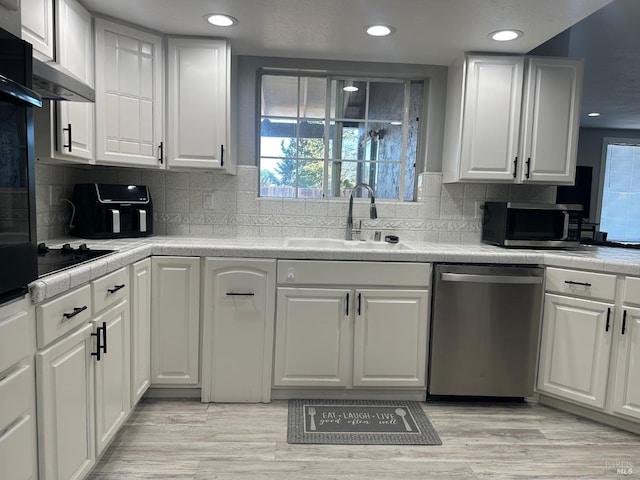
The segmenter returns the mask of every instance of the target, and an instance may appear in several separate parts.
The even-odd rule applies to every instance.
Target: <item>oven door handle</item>
[[[568,211],[562,211],[564,217],[563,232],[563,236],[558,240],[567,240],[569,235],[569,231],[570,215]]]
[[[517,284],[542,284],[542,277],[532,276],[499,275],[466,274],[447,273],[441,273],[441,281],[455,282],[476,283],[494,283]]]

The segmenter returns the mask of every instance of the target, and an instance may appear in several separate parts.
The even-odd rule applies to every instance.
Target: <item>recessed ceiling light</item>
[[[510,29],[501,30],[490,33],[488,37],[496,41],[509,41],[514,40],[523,36],[524,34],[522,31]]]
[[[367,34],[378,37],[387,36],[395,32],[395,28],[391,26],[387,25],[373,25],[365,27],[365,29]]]
[[[223,14],[206,14],[203,18],[209,23],[215,26],[226,27],[236,25],[239,23],[236,18],[229,15]]]
[[[390,125],[395,126],[401,126],[402,124],[402,122],[400,121],[392,121],[391,120]]]
[[[349,85],[344,87],[343,86],[343,90],[347,92],[355,92],[359,90],[359,88],[355,86],[351,85],[350,87]]]
[[[588,116],[591,117],[596,117],[600,116],[600,113],[596,112],[595,112],[588,113]]]

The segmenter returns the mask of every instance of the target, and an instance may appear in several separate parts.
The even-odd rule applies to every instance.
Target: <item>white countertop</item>
[[[371,250],[354,246],[339,248],[288,247],[286,238],[217,238],[162,236],[156,236],[140,239],[94,240],[72,239],[49,240],[47,246],[56,247],[68,242],[75,247],[85,242],[90,248],[111,249],[117,251],[113,254],[40,278],[29,285],[33,302],[37,303],[151,255],[293,259],[362,261],[434,262],[529,264],[545,266],[555,266],[640,276],[640,250],[606,247],[583,246],[577,249],[565,250],[509,249],[483,244],[453,244],[422,242],[400,242],[410,249],[395,250],[393,245],[384,250]]]

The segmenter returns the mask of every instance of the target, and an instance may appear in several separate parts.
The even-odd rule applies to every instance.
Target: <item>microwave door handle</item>
[[[569,229],[570,215],[568,211],[562,211],[564,217],[563,234],[563,236],[558,240],[567,240],[569,235]]]
[[[111,209],[112,219],[112,233],[119,233],[121,232],[120,219],[120,211],[116,209]]]
[[[147,230],[147,214],[146,210],[140,209],[138,209],[139,221],[139,231],[142,232],[146,232]]]

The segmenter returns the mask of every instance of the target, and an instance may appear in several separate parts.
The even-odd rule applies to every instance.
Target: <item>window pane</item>
[[[331,118],[365,119],[366,110],[366,96],[367,82],[355,80],[333,80],[331,86],[331,107],[330,114]],[[345,88],[349,90],[357,89],[353,91],[346,91]]]
[[[298,77],[294,76],[266,75],[262,75],[262,91],[261,114],[264,116],[273,116],[298,117]]]
[[[323,176],[323,160],[322,160],[308,162],[302,161],[299,164],[299,182],[297,196],[301,198],[322,198],[323,194],[322,188]]]
[[[283,187],[281,185],[281,178],[278,172],[278,166],[279,160],[270,158],[260,158],[260,196],[280,197],[287,196],[293,196],[293,192],[291,188]]]
[[[296,121],[287,121],[268,119],[264,119],[261,124],[260,153],[262,157],[283,157],[291,154],[295,159],[296,145]]]
[[[311,159],[317,159],[324,160],[324,121],[301,121],[299,128],[299,147],[298,158]]]
[[[387,124],[372,124],[368,130],[368,137],[365,143],[366,147],[365,155],[365,159],[370,160],[382,160],[387,161],[400,162],[402,157],[402,138],[403,140],[402,126],[398,126]]]
[[[305,118],[325,118],[326,100],[326,78],[312,77],[300,77],[300,117]]]
[[[402,121],[403,117],[404,95],[404,83],[389,83],[371,82],[369,86],[369,109],[368,118],[375,120]]]
[[[637,207],[640,203],[640,146],[632,145],[623,145],[609,144],[607,148],[601,217],[600,222],[600,230],[608,233],[608,239],[615,241],[640,242],[640,211]]]

